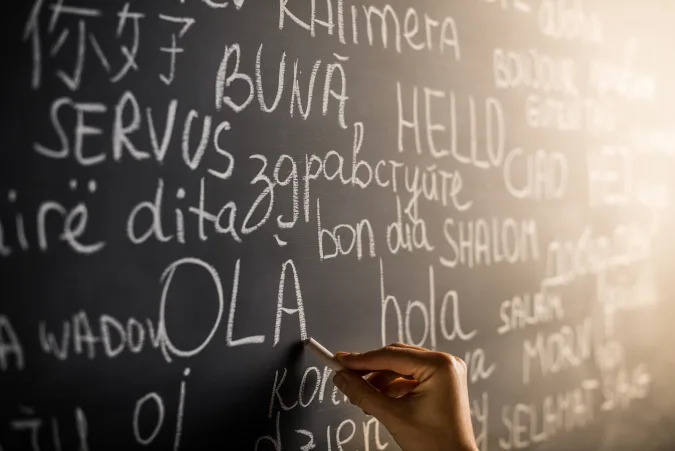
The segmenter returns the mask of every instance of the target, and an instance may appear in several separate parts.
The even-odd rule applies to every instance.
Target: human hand
[[[334,383],[352,402],[367,413],[376,417],[389,431],[394,439],[404,451],[473,451],[477,450],[470,413],[468,393],[466,364],[460,359],[449,354],[430,351],[420,347],[396,343],[383,348],[363,353],[337,353],[336,358],[347,370],[338,372],[334,378]]]

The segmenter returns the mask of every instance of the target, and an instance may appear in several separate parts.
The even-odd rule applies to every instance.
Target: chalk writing
[[[331,350],[358,351],[404,343],[453,354],[466,363],[469,406],[478,449],[595,448],[636,449],[645,443],[629,443],[636,430],[663,446],[674,433],[661,426],[675,401],[660,389],[674,378],[668,345],[673,342],[670,264],[673,240],[675,67],[664,43],[673,42],[672,9],[652,2],[593,2],[582,0],[474,0],[462,2],[319,0],[182,0],[170,2],[32,0],[3,18],[8,33],[3,86],[3,143],[0,149],[0,405],[0,450],[197,449],[376,451],[399,449],[378,419],[355,408],[332,382],[335,372],[301,351],[298,342],[314,335]],[[646,421],[622,423],[621,415]]]

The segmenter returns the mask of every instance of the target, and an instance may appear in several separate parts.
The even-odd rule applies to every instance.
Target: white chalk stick
[[[320,360],[327,366],[336,372],[341,371],[345,369],[336,359],[332,353],[314,339],[313,338],[309,338],[304,341],[304,345],[313,351]]]

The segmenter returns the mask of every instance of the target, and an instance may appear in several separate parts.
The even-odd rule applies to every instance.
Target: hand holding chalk
[[[337,353],[337,359],[346,371],[338,371],[333,380],[336,386],[353,402],[369,414],[373,415],[387,428],[401,448],[406,451],[437,451],[441,450],[478,451],[473,431],[468,393],[466,365],[462,360],[451,355],[404,344],[394,344],[383,348],[361,354]],[[359,376],[364,373],[369,375],[367,379]]]
[[[323,346],[319,343],[313,338],[309,338],[306,340],[304,340],[304,345],[314,352],[315,354],[323,363],[334,371],[337,372],[345,370],[345,368],[335,359],[334,355]]]

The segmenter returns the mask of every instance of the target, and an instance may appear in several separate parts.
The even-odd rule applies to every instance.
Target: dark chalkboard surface
[[[333,386],[331,371],[298,346],[311,335],[332,350],[364,350],[400,341],[452,353],[468,362],[473,423],[480,449],[666,450],[675,448],[675,366],[672,289],[674,143],[673,5],[667,1],[460,0],[456,1],[254,0],[89,1],[34,0],[18,3],[2,19],[6,31],[0,164],[0,450],[209,449],[248,450],[398,450],[385,428],[345,400]]]

